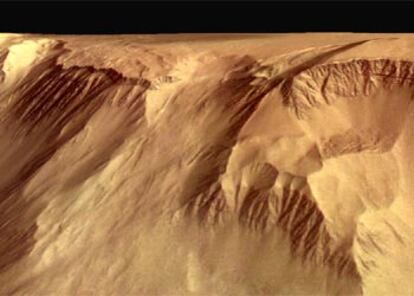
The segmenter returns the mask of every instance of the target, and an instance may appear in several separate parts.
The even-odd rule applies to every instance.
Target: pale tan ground
[[[253,34],[69,36],[0,34],[0,295],[414,295],[414,110],[414,34],[318,34]]]

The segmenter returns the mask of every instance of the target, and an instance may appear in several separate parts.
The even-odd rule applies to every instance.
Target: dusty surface
[[[414,172],[411,167],[414,160],[414,35],[394,34],[340,34],[223,35],[95,36],[53,36],[0,34],[0,295],[414,295]]]

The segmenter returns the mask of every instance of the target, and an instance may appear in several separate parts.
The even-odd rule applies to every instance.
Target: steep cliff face
[[[5,294],[126,295],[386,295],[397,289],[402,294],[414,291],[408,279],[413,275],[411,241],[413,222],[410,213],[414,205],[410,198],[414,182],[409,164],[414,147],[411,132],[414,69],[407,50],[395,51],[399,46],[414,47],[414,37],[378,38],[348,34],[343,36],[319,35],[285,36],[256,36],[201,41],[190,37],[126,37],[5,35],[0,38],[0,210],[0,291]]]

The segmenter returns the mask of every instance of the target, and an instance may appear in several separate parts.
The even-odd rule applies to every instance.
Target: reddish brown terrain
[[[414,260],[414,34],[318,34],[233,34],[77,36],[0,34],[0,295],[376,295],[414,295]]]

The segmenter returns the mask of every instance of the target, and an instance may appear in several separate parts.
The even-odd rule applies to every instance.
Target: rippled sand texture
[[[167,35],[71,36],[0,34],[0,295],[364,295],[414,295],[414,259],[414,35],[394,34]]]

